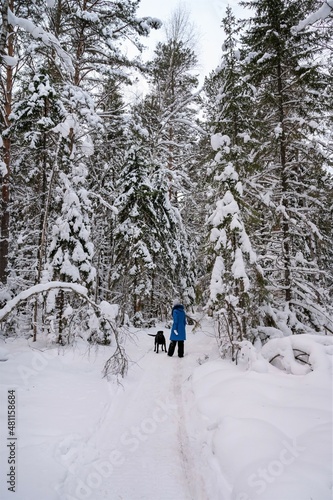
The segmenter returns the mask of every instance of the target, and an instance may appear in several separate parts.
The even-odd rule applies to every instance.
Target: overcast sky
[[[225,15],[227,5],[229,4],[232,8],[236,17],[244,17],[244,10],[239,7],[237,1],[233,0],[189,0],[185,1],[175,0],[141,0],[140,6],[138,12],[139,16],[146,16],[157,17],[163,22],[167,21],[172,13],[180,4],[184,4],[186,8],[191,14],[191,20],[196,26],[200,35],[198,51],[200,66],[199,70],[202,77],[206,75],[219,64],[221,53],[221,46],[223,42],[223,31],[221,27],[221,20]],[[163,27],[161,30],[153,31],[149,37],[149,45],[145,40],[144,44],[152,47],[152,51],[157,42],[163,40]]]

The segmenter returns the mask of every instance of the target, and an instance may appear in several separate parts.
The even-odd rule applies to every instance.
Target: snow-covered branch
[[[89,191],[87,196],[91,196],[97,198],[103,206],[104,206],[117,215],[118,214],[118,210],[115,206],[111,205],[100,195],[91,191]]]
[[[195,130],[203,134],[203,135],[207,135],[207,132],[201,127],[197,124],[192,122],[189,120],[182,118],[177,118],[173,120],[173,122],[182,123],[189,126]]]
[[[7,303],[0,311],[0,321],[3,321],[10,312],[12,311],[22,302],[37,294],[38,294],[54,289],[61,289],[65,291],[71,291],[85,297],[86,300],[88,300],[86,287],[78,284],[73,283],[69,283],[58,281],[53,281],[47,283],[35,285],[25,290],[20,293],[15,297],[9,301]]]
[[[179,102],[177,106],[170,112],[168,108],[162,116],[163,118],[162,124],[162,128],[164,128],[167,123],[170,122],[177,113],[188,104],[189,104],[200,94],[201,90],[200,88],[200,90],[191,95],[185,99],[180,101]],[[205,130],[204,133],[206,134]]]
[[[34,24],[31,20],[18,17],[14,15],[12,11],[8,8],[8,22],[14,27],[16,26],[23,29],[27,32],[31,34],[35,39],[39,39],[47,46],[53,47],[60,59],[63,63],[69,73],[72,75],[74,74],[74,67],[70,56],[61,46],[58,39],[52,34],[47,32],[42,28]]]
[[[303,20],[299,22],[299,24],[294,28],[296,32],[300,31],[306,27],[307,26],[313,24],[317,21],[319,20],[323,20],[327,18],[331,15],[333,14],[333,0],[325,0],[322,5],[318,10],[313,13],[312,13]]]

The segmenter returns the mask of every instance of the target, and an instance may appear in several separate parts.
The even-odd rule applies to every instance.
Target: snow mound
[[[7,350],[3,348],[0,348],[0,361],[6,361],[8,360],[8,356],[9,354]]]
[[[327,355],[323,353],[327,343],[318,337],[318,342],[306,337],[302,340],[274,339],[274,343],[266,348],[266,354],[276,353],[277,348],[284,353],[295,347],[308,349],[313,371],[296,377],[273,367],[265,360],[266,373],[249,369],[261,359],[248,345],[243,345],[246,369],[223,360],[205,363],[195,370],[193,376],[193,388],[199,410],[206,425],[206,434],[204,440],[212,455],[206,459],[214,468],[224,487],[223,496],[224,500],[302,500],[306,498],[316,500],[330,500],[332,492],[331,472],[332,462],[331,434],[332,430],[332,383],[330,373],[327,369]],[[216,498],[220,498],[216,490]]]
[[[320,335],[304,335],[293,335],[288,337],[272,339],[265,344],[261,351],[262,356],[271,362],[278,359],[278,367],[284,369],[287,373],[291,373],[297,375],[302,375],[314,370],[328,372],[330,365],[328,355],[332,352],[331,348],[333,344],[333,337]]]

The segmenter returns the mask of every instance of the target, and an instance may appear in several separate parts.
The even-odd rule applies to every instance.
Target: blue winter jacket
[[[184,306],[180,304],[178,304],[173,307],[172,313],[173,319],[173,324],[171,329],[170,340],[173,341],[182,341],[186,340],[186,316]],[[173,332],[178,331],[178,336]]]

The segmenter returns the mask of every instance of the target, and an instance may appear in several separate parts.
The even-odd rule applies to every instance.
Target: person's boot
[[[168,356],[173,356],[175,349],[176,345],[176,341],[171,341],[168,349]]]

